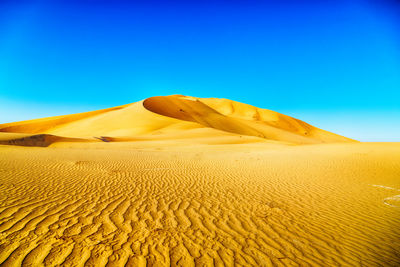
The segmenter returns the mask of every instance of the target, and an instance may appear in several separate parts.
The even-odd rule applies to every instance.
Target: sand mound
[[[55,135],[60,137],[92,139],[101,136],[107,137],[109,141],[124,138],[133,139],[150,137],[155,139],[157,135],[178,135],[189,130],[207,128],[206,137],[219,136],[221,131],[229,135],[233,134],[237,135],[252,136],[268,140],[280,141],[285,143],[302,144],[341,142],[349,142],[353,140],[319,129],[301,121],[279,113],[224,99],[198,98],[177,95],[153,97],[136,103],[97,111],[4,124],[0,125],[0,132],[6,132]]]

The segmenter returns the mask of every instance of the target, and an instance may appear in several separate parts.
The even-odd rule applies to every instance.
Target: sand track
[[[277,151],[255,150],[251,152],[236,151],[234,145],[221,146],[220,150],[168,151],[93,149],[36,148],[0,146],[0,263],[4,266],[53,266],[57,265],[76,266],[124,266],[149,266],[240,265],[267,266],[308,265],[395,266],[400,264],[400,209],[383,204],[386,198],[393,195],[394,191],[370,185],[382,185],[399,189],[400,161],[395,156],[399,150],[399,145],[363,144],[345,144],[341,145],[318,145],[287,148]]]

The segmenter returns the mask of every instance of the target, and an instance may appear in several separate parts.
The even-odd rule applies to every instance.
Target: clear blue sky
[[[203,97],[218,97],[227,98],[288,114],[327,130],[365,141],[400,141],[400,2],[395,0],[315,1],[311,0],[249,1],[102,1],[86,0],[54,1],[2,0],[0,4],[0,123],[40,117],[87,111],[134,102],[155,95],[182,94]]]

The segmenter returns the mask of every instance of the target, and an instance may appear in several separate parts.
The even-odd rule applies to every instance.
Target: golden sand
[[[140,102],[104,110],[0,125],[0,231],[0,263],[4,266],[106,266],[221,266],[225,265],[282,266],[396,266],[400,265],[400,143],[362,143],[319,129],[299,120],[271,111],[224,99],[205,99],[181,96],[152,97]]]

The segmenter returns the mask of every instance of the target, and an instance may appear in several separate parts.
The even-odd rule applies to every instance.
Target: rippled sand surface
[[[106,266],[204,266],[242,265],[265,266],[400,266],[400,143],[349,143],[304,145],[294,146],[264,143],[170,146],[144,145],[140,148],[133,142],[67,143],[52,147],[33,147],[0,145],[0,262],[2,266]]]

